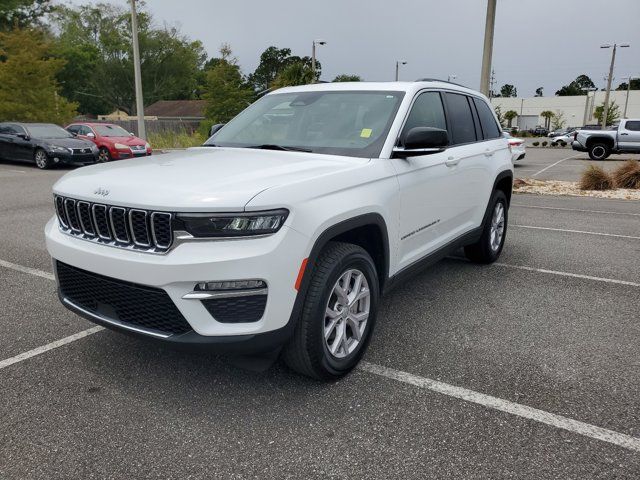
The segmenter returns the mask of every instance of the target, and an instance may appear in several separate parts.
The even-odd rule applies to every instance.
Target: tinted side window
[[[627,130],[634,131],[640,131],[640,121],[627,121],[625,125],[625,127]]]
[[[76,125],[72,125],[68,127],[67,126],[67,130],[72,133],[78,134],[80,129],[80,126]]]
[[[449,118],[451,131],[451,145],[468,143],[476,141],[476,133],[472,113],[467,96],[459,94],[445,93]]]
[[[402,138],[413,128],[418,127],[432,127],[446,130],[446,123],[443,105],[439,92],[424,92],[417,97],[413,105],[403,131]]]
[[[80,130],[79,131],[81,135],[85,135],[85,136],[92,132],[90,128],[86,126],[80,126]]]
[[[480,120],[483,133],[484,139],[492,139],[501,137],[500,131],[490,107],[483,101],[475,97],[474,100]]]

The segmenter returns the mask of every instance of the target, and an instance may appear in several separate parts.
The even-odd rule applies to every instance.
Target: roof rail
[[[460,84],[456,83],[446,80],[434,78],[420,78],[414,81],[417,82],[421,82],[430,81],[446,83],[466,88],[470,88]]]

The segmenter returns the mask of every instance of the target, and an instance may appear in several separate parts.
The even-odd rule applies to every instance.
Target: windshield
[[[29,125],[27,128],[31,136],[35,138],[69,138],[73,136],[70,133],[64,129],[56,125]]]
[[[205,144],[214,146],[256,148],[262,146],[276,146],[319,153],[369,158],[379,155],[404,93],[393,91],[318,91],[275,94],[267,95],[243,111],[228,124],[212,136]]]
[[[119,126],[115,125],[94,125],[93,127],[96,132],[99,136],[110,137],[129,137],[130,133],[123,128]]]

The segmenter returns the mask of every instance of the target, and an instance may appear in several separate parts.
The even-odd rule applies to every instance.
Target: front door
[[[627,120],[621,123],[618,133],[618,146],[620,150],[627,151],[640,151],[640,120]]]

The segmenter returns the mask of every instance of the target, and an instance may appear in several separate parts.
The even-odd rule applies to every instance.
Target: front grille
[[[250,295],[252,296],[234,297],[225,297],[202,300],[203,305],[216,321],[223,323],[241,323],[256,322],[262,318],[266,305],[267,295]]]
[[[74,155],[81,154],[88,154],[92,153],[92,152],[91,148],[73,148],[72,150]]]
[[[62,296],[74,304],[92,313],[110,320],[116,320],[124,324],[173,335],[178,335],[191,331],[191,327],[164,290],[137,284],[104,276],[83,270],[60,262],[56,262],[57,275],[60,289]]]
[[[77,200],[60,196],[55,196],[55,209],[62,230],[69,234],[85,239],[124,248],[130,248],[142,251],[160,253],[166,252],[171,246],[173,242],[172,224],[173,214],[166,212],[152,212],[145,210],[113,206]]]

